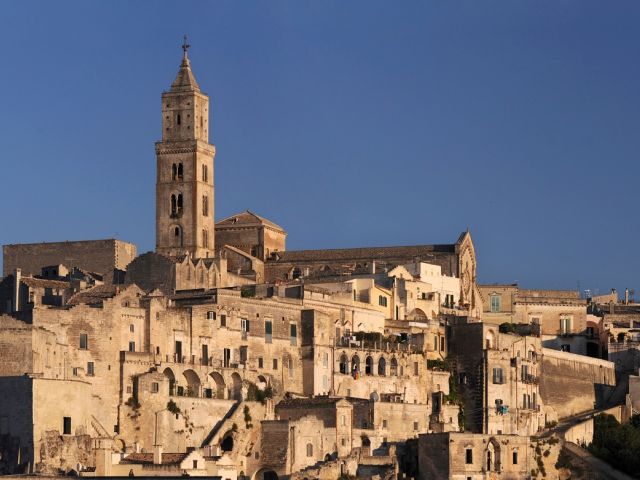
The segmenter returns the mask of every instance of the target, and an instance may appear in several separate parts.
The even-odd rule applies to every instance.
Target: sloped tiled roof
[[[81,291],[74,295],[68,300],[67,305],[73,305],[84,304],[93,305],[102,303],[106,299],[112,298],[117,294],[119,287],[115,285],[100,285]]]
[[[444,244],[442,245],[427,245],[403,246],[351,248],[339,249],[305,250],[278,252],[276,261],[287,263],[292,263],[310,261],[342,261],[388,259],[393,258],[405,258],[409,259],[413,258],[445,256],[450,255],[455,253],[455,244]]]
[[[70,283],[62,281],[43,279],[31,277],[21,277],[21,282],[30,287],[35,288],[43,288],[64,289],[69,288]]]
[[[216,223],[216,227],[239,226],[267,226],[284,232],[284,229],[280,226],[269,220],[249,210],[245,210],[245,211],[226,218]]]
[[[153,453],[143,453],[132,453],[120,461],[120,463],[129,464],[153,464]],[[185,453],[162,453],[162,465],[179,465],[185,458],[189,454]]]

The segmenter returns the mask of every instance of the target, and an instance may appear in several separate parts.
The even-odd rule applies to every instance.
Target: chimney
[[[625,288],[625,300],[624,302],[626,306],[629,302],[629,289],[627,288]]]
[[[13,311],[17,313],[20,309],[20,294],[21,272],[21,268],[16,268],[14,272],[14,278],[13,301]]]
[[[154,445],[153,458],[153,464],[156,465],[161,465],[162,463],[162,456],[163,452],[162,445]]]
[[[370,264],[370,272],[371,274],[375,274],[376,272],[376,264],[375,260],[372,260]]]

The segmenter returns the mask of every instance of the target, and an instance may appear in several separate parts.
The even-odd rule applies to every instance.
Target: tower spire
[[[172,91],[195,91],[199,93],[200,89],[193,74],[188,56],[188,50],[191,46],[188,42],[187,35],[184,35],[182,44],[183,56],[179,71],[172,85]]]

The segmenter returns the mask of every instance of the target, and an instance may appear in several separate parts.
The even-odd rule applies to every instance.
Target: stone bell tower
[[[172,256],[189,253],[195,258],[214,257],[214,167],[215,147],[209,143],[209,98],[200,89],[192,72],[188,55],[189,46],[185,37],[182,60],[178,74],[169,91],[162,93],[162,141],[156,143],[157,167],[156,194],[156,252]]]

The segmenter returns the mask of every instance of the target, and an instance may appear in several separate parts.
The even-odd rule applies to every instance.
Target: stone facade
[[[126,271],[127,266],[136,256],[136,245],[113,239],[103,240],[73,241],[7,245],[3,245],[3,277],[13,273],[20,268],[24,276],[35,275],[40,275],[44,267],[55,265],[63,265],[70,268],[77,267],[90,272],[95,272],[105,276],[105,281],[110,282],[113,278],[114,270]]]

